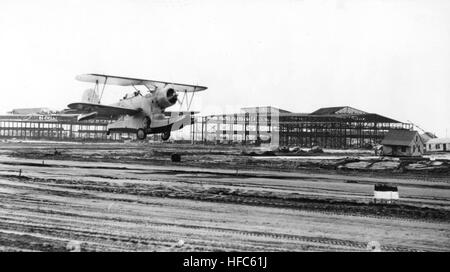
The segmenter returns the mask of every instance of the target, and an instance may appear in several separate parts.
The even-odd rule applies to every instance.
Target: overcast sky
[[[210,89],[199,94],[192,107],[206,114],[239,111],[240,107],[270,105],[296,112],[311,112],[320,107],[348,105],[365,111],[377,113],[402,121],[410,120],[427,130],[435,132],[440,136],[450,135],[450,0],[416,0],[406,1],[358,0],[302,1],[298,0],[256,1],[170,1],[126,0],[52,1],[0,0],[0,76],[1,84],[0,113],[23,107],[48,107],[54,109],[64,109],[68,103],[80,101],[83,90],[91,86],[73,79],[79,73],[100,73],[204,85]],[[116,88],[107,88],[102,103],[113,103],[127,90]]]

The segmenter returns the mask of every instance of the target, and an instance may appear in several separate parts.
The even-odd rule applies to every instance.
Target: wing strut
[[[183,91],[183,97],[180,103],[179,99],[178,101],[180,105],[180,110],[182,110],[184,101],[186,104],[186,110],[189,111],[192,103],[195,92],[192,92],[190,99],[188,93],[185,89],[185,91]]]
[[[189,102],[189,106],[188,104],[187,109],[189,111],[191,105],[193,100],[193,98],[195,94],[195,92],[192,92],[191,98]]]
[[[107,75],[105,78],[105,82],[104,82],[101,94],[99,99],[99,103],[100,105],[101,101],[105,87],[108,79]],[[98,82],[97,80],[97,84],[98,86]]]

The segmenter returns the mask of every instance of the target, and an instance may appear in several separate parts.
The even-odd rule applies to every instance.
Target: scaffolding
[[[13,138],[22,139],[43,140],[41,139],[50,140],[85,141],[115,141],[120,140],[124,137],[132,137],[128,133],[106,136],[106,127],[110,120],[95,119],[86,121],[77,121],[76,116],[50,115],[38,114],[40,115],[0,115],[0,138]]]
[[[327,148],[363,148],[380,144],[385,134],[392,129],[401,129],[410,130],[414,127],[409,123],[404,123],[376,114],[368,113],[348,107],[335,107],[335,112],[326,111],[322,109],[311,114],[299,113],[293,113],[272,107],[256,107],[252,108],[243,108],[243,113],[204,116],[195,118],[192,141],[205,143],[244,144],[256,144],[267,143],[274,146],[293,146],[308,147],[319,146]],[[338,113],[338,109],[342,109],[342,113]]]

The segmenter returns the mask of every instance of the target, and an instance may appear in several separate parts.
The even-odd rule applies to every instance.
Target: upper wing
[[[138,109],[134,109],[121,107],[104,105],[100,104],[88,103],[72,103],[68,105],[71,113],[87,113],[86,117],[101,117],[113,118],[117,117],[121,115],[132,115],[141,111]],[[84,118],[82,119],[88,119]]]
[[[168,85],[170,85],[178,91],[185,92],[195,92],[202,91],[207,89],[208,87],[185,84],[152,80],[132,78],[123,77],[107,75],[97,74],[82,74],[84,75],[79,75],[75,78],[80,81],[94,83],[115,85],[124,86],[135,86],[144,85],[148,87],[164,88]]]

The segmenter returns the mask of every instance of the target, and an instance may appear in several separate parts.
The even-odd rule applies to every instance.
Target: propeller
[[[170,103],[175,104],[178,100],[178,93],[173,89],[171,88],[167,90],[167,99]]]

